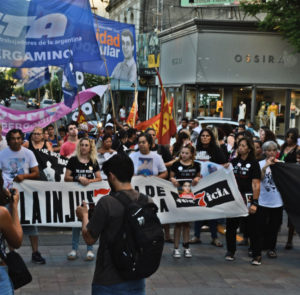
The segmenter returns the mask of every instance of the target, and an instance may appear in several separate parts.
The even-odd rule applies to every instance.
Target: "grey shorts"
[[[24,235],[34,236],[38,236],[38,227],[36,226],[22,226],[23,231]]]

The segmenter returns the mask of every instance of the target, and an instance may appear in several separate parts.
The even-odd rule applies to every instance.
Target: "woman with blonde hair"
[[[77,182],[82,185],[86,186],[93,182],[97,182],[102,180],[98,163],[97,162],[97,154],[95,144],[92,139],[85,138],[81,138],[77,144],[76,149],[75,156],[71,157],[67,164],[65,176],[64,180],[67,182]],[[80,232],[80,228],[72,228],[72,251],[67,255],[68,260],[75,260],[78,256],[77,252],[78,248]],[[90,261],[94,259],[93,248],[92,246],[87,246],[86,260]]]

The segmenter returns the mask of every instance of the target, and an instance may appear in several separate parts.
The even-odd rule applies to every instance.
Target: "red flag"
[[[161,103],[160,120],[159,129],[157,135],[159,145],[160,144],[169,144],[170,142],[170,138],[174,135],[176,134],[176,129],[177,131],[176,125],[173,118],[165,93],[160,75],[158,71],[159,70],[156,70],[159,80],[161,87],[162,94],[161,97]]]
[[[160,114],[159,114],[155,116],[146,121],[142,122],[134,127],[137,128],[135,129],[142,131],[146,130],[148,128],[154,128],[156,131],[157,134],[159,127]]]
[[[132,107],[129,114],[127,119],[126,122],[128,124],[134,128],[135,127],[135,123],[138,118],[138,100],[137,102],[138,91],[136,89],[135,93],[135,96]]]
[[[82,110],[80,109],[78,114],[77,121],[78,124],[87,123],[87,121],[84,114]]]

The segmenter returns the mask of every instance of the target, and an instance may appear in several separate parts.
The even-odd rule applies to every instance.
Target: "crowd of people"
[[[189,199],[191,188],[202,181],[201,162],[209,161],[227,168],[232,166],[239,190],[249,210],[249,216],[219,220],[203,220],[194,222],[192,239],[190,233],[191,224],[187,222],[175,224],[173,233],[169,224],[164,225],[165,241],[174,244],[173,258],[181,258],[180,240],[182,235],[183,257],[192,258],[191,244],[201,243],[200,234],[203,226],[208,226],[211,234],[211,245],[218,247],[224,247],[218,236],[218,225],[226,223],[226,248],[225,261],[235,261],[237,229],[244,235],[239,244],[248,246],[252,265],[260,265],[262,260],[262,250],[266,250],[269,258],[277,258],[276,243],[282,220],[284,206],[280,195],[273,180],[270,166],[279,161],[300,164],[300,148],[298,144],[298,130],[294,128],[288,130],[283,145],[279,146],[274,133],[264,126],[259,129],[259,136],[255,136],[252,127],[247,128],[245,122],[241,119],[239,126],[234,129],[225,122],[222,127],[207,126],[201,130],[197,120],[183,118],[172,143],[168,146],[157,144],[156,129],[150,128],[142,132],[128,126],[125,122],[108,121],[103,128],[99,128],[97,135],[90,136],[84,123],[78,126],[77,122],[70,122],[66,127],[62,126],[58,129],[51,124],[45,128],[35,127],[31,134],[25,134],[19,129],[10,130],[5,137],[0,135],[0,168],[2,172],[4,194],[8,194],[14,182],[21,182],[26,179],[46,180],[40,168],[39,150],[44,149],[58,153],[62,156],[69,158],[64,177],[65,182],[77,182],[84,186],[94,182],[106,180],[108,174],[104,172],[105,163],[115,155],[128,156],[133,162],[134,175],[154,176],[168,180],[177,188],[182,197]],[[5,229],[5,223],[1,223],[1,230],[11,247],[19,247],[21,234],[15,202],[10,215],[1,207],[0,218],[9,218],[15,221]],[[30,238],[32,249],[32,262],[42,264],[47,263],[38,250],[38,228],[34,226],[27,226],[22,229]],[[79,228],[72,228],[71,252],[66,255],[69,260],[78,259]],[[289,232],[285,249],[292,249],[294,229],[290,219],[288,223]],[[94,255],[92,245],[87,245],[86,260],[94,260]],[[11,237],[13,232],[17,237],[14,241]]]

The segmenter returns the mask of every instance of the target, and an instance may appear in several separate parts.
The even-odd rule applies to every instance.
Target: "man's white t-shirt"
[[[0,152],[0,168],[2,171],[4,182],[4,188],[11,188],[12,183],[15,176],[22,174],[28,174],[31,168],[38,166],[38,163],[34,154],[32,151],[22,146],[20,150],[16,152],[11,150],[9,147],[6,148]]]
[[[264,207],[273,208],[277,208],[283,206],[283,204],[281,196],[274,182],[272,177],[272,173],[270,167],[267,167],[264,179],[261,182],[260,188],[259,205]],[[259,162],[259,163],[261,170],[265,165],[267,160],[263,160]]]
[[[7,147],[8,147],[7,142],[5,137],[2,137],[2,140],[0,142],[0,151],[1,151]]]
[[[130,158],[131,158],[134,164],[134,174],[137,175],[151,176],[155,176],[167,170],[162,158],[162,157],[155,152],[150,151],[150,153],[146,155],[143,154],[138,151],[130,154]]]

